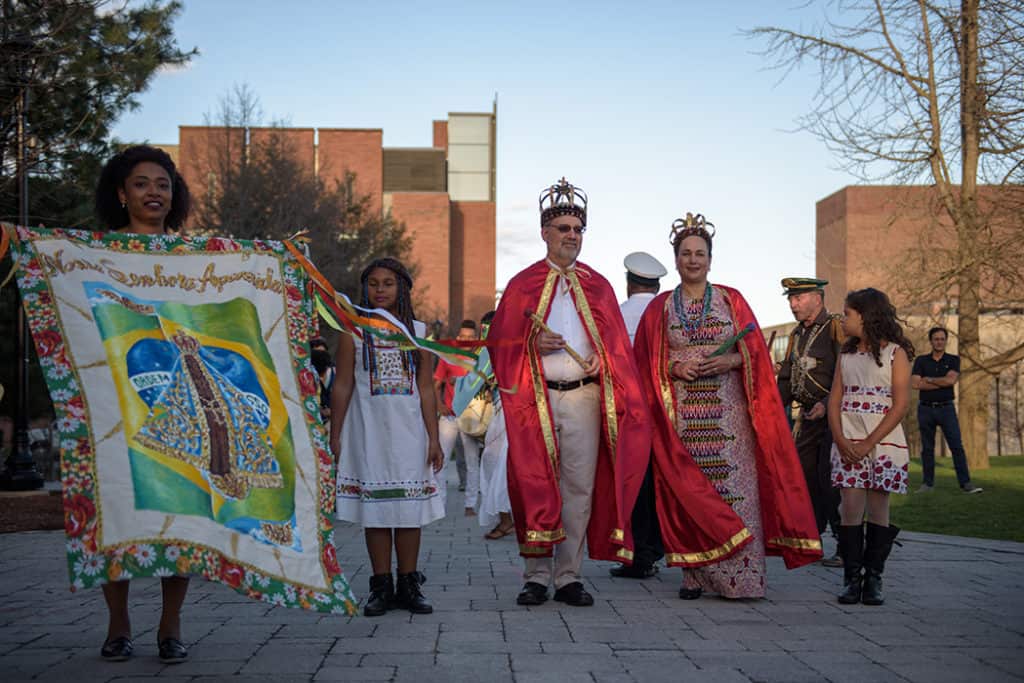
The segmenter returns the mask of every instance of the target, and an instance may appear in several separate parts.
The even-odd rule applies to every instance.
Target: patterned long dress
[[[739,370],[690,382],[673,379],[677,400],[676,431],[698,466],[746,525],[755,539],[734,555],[718,563],[698,568],[683,570],[683,583],[686,588],[700,588],[727,598],[759,598],[765,595],[766,582],[765,559],[755,456],[755,438],[749,415]],[[666,300],[668,319],[669,363],[701,357],[737,333],[728,304],[719,289],[713,288],[708,313],[704,315],[704,299],[683,299],[688,324],[684,325],[675,304],[676,292]]]

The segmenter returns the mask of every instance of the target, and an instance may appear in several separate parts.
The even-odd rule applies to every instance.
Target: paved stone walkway
[[[779,560],[770,559],[768,599],[730,602],[710,597],[687,603],[676,598],[679,570],[665,570],[647,582],[609,578],[609,563],[585,562],[585,582],[597,601],[592,608],[571,608],[552,601],[538,608],[517,607],[514,599],[521,586],[520,564],[512,537],[485,543],[475,518],[461,517],[461,499],[450,489],[448,518],[425,529],[421,567],[429,578],[424,590],[436,609],[432,616],[393,612],[379,618],[343,618],[274,607],[248,600],[223,586],[195,580],[184,611],[185,637],[191,648],[188,663],[165,667],[156,658],[155,631],[161,599],[157,580],[136,580],[131,600],[137,652],[130,662],[103,663],[97,654],[105,633],[106,613],[99,589],[69,593],[61,531],[0,535],[0,681],[185,681],[356,681],[570,683],[808,681],[922,681],[1020,681],[1024,673],[1024,544],[906,533],[886,572],[887,605],[842,607],[835,602],[841,571],[814,566],[787,573]],[[338,529],[339,555],[347,575],[361,595],[365,595],[368,570],[361,531],[345,524]]]

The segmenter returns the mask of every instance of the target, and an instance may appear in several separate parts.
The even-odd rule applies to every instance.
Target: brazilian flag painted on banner
[[[252,303],[239,297],[225,302],[192,305],[141,298],[106,283],[86,282],[86,294],[104,346],[118,395],[129,454],[136,509],[205,517],[268,544],[301,550],[294,516],[295,458],[291,429],[273,361],[266,346],[257,311]]]

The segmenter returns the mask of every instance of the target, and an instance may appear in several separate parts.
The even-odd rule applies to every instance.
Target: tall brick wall
[[[441,120],[435,120],[433,123],[433,148],[445,149],[447,154],[448,143],[448,126],[447,121]]]
[[[849,186],[817,203],[816,259],[818,275],[830,280],[825,303],[830,310],[841,311],[843,298],[848,291],[871,286],[887,292],[899,308],[930,306],[932,301],[921,301],[909,293],[914,287],[914,274],[927,263],[929,271],[945,267],[953,255],[949,229],[935,229],[941,225],[948,226],[948,219],[944,219],[933,188],[922,186]]]
[[[350,170],[356,174],[355,188],[358,193],[370,196],[372,209],[379,212],[382,207],[383,175],[382,129],[330,129],[320,128],[319,133],[319,143],[318,148],[320,177],[330,186],[335,182],[343,181],[345,172]]]
[[[451,273],[450,284],[452,308],[448,318],[456,324],[463,318],[479,319],[483,314],[493,309],[496,284],[495,268],[496,250],[496,204],[492,202],[477,202],[457,201],[451,203]]]
[[[255,148],[268,143],[274,138],[284,141],[284,144],[288,150],[301,165],[303,169],[311,175],[315,174],[315,160],[316,156],[315,143],[315,128],[252,127],[250,131],[250,145]]]
[[[384,165],[383,132],[379,129],[257,128],[247,131],[251,145],[258,145],[275,135],[283,135],[304,168],[316,173],[329,185],[343,180],[346,170],[356,174],[356,192],[370,196],[372,209],[376,211],[390,210],[395,219],[405,223],[413,240],[413,257],[419,268],[418,289],[422,288],[423,315],[439,315],[453,325],[467,316],[476,319],[494,307],[496,244],[496,206],[494,201],[450,201],[449,193],[421,191],[429,189],[395,176],[391,180],[388,193],[384,192]],[[216,179],[210,176],[210,169],[217,167],[221,150],[230,145],[234,159],[242,158],[247,132],[240,128],[180,126],[178,151],[181,171],[199,202]],[[443,151],[446,159],[448,150],[448,120],[432,121],[432,149]],[[442,173],[447,188],[446,167]],[[429,156],[429,147],[421,152]]]
[[[450,244],[450,214],[448,194],[441,192],[396,192],[387,194],[393,218],[405,223],[412,240],[412,261],[418,268],[414,294],[425,305],[416,311],[421,319],[447,316],[449,310]]]
[[[848,288],[846,282],[846,197],[847,187],[816,203],[816,277],[828,280],[829,284],[826,288],[826,308],[831,311],[841,311],[844,295]]]
[[[241,160],[244,148],[246,134],[244,128],[234,128],[195,126],[179,126],[179,170],[189,187],[193,200],[193,212],[188,225],[194,225],[197,208],[202,202],[210,190],[215,189],[217,181],[216,175],[227,159]]]

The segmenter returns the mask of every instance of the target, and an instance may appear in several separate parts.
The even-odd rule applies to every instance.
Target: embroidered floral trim
[[[244,595],[270,604],[353,615],[357,606],[336,558],[331,518],[335,502],[333,460],[328,451],[327,436],[319,417],[319,402],[307,345],[312,332],[309,321],[316,319],[311,298],[303,295],[307,284],[304,272],[295,266],[283,243],[259,240],[241,241],[207,236],[142,235],[57,229],[19,229],[13,252],[20,261],[17,277],[28,321],[55,409],[60,440],[61,465],[67,556],[72,590],[135,577],[185,575],[197,575],[226,584]],[[102,542],[94,441],[89,431],[88,408],[75,365],[64,342],[64,331],[50,283],[34,241],[67,240],[114,252],[183,254],[225,252],[270,254],[278,257],[282,285],[292,370],[302,393],[298,400],[305,423],[292,424],[292,429],[307,429],[316,457],[316,469],[307,485],[318,503],[317,516],[320,566],[330,592],[299,584],[228,557],[213,548],[172,538],[137,539],[107,546]],[[185,288],[201,286],[201,282],[177,283]],[[254,285],[261,276],[245,274]]]
[[[891,404],[874,401],[863,401],[844,399],[841,406],[842,412],[850,413],[873,414],[887,414],[891,408]]]
[[[351,499],[359,499],[365,502],[403,500],[401,499],[422,501],[437,496],[439,491],[437,486],[431,482],[426,481],[402,486],[390,486],[386,484],[376,487],[369,487],[356,483],[343,483],[338,486],[338,493],[339,497]]]
[[[832,485],[841,488],[858,488],[878,490],[894,493],[906,493],[909,476],[907,464],[897,465],[886,453],[879,453],[873,458],[867,458],[855,464],[841,462],[837,452],[833,450],[832,459]],[[906,450],[905,446],[900,447],[894,444],[879,444],[879,447],[898,447]]]
[[[862,386],[852,385],[850,386],[844,386],[844,395],[849,394],[855,394],[865,396],[874,396],[891,397],[892,393],[891,386]]]

